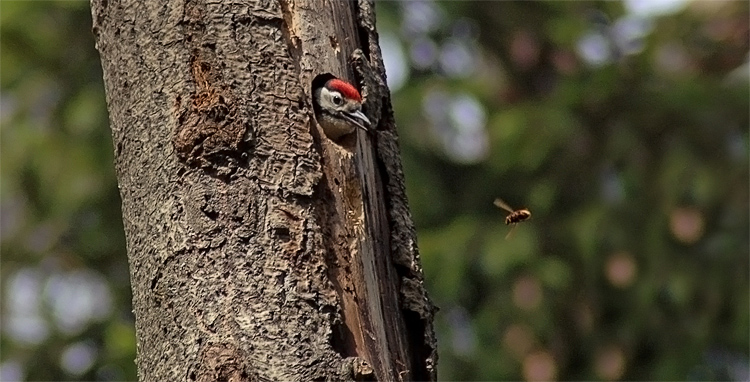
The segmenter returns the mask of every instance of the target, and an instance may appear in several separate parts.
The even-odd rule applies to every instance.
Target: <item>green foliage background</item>
[[[710,380],[747,379],[750,334],[748,162],[748,2],[735,1],[691,2],[673,12],[648,18],[644,30],[619,46],[618,22],[632,19],[625,4],[617,2],[435,2],[378,3],[378,22],[389,67],[409,195],[429,290],[438,307],[439,373],[441,380]],[[1,211],[2,293],[0,380],[135,380],[135,343],[127,263],[100,64],[95,51],[87,2],[1,1],[0,6]],[[505,212],[491,205],[496,196],[533,212],[531,221],[521,224],[506,241]],[[599,41],[599,61],[586,58],[584,41]]]

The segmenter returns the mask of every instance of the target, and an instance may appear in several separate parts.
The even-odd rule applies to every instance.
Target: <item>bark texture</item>
[[[330,73],[357,83],[348,58],[360,46],[382,82],[384,76],[371,3],[316,0],[268,0],[225,2],[198,0],[155,2],[92,0],[93,28],[102,60],[127,240],[138,342],[138,374],[142,381],[401,380],[435,380],[436,352],[432,323],[433,307],[425,292],[412,222],[407,206],[394,123],[388,93],[372,91],[368,95],[369,112],[379,114],[377,130],[373,135],[358,134],[337,144],[324,137],[313,117],[310,83],[317,74]]]

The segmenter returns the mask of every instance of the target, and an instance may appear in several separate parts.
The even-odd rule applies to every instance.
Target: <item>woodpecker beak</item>
[[[371,124],[371,123],[367,117],[359,110],[353,112],[341,112],[342,116],[351,123],[367,132]]]

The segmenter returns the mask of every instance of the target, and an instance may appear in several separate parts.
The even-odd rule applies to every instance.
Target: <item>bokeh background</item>
[[[439,377],[445,380],[750,380],[749,190],[749,7],[746,1],[631,0],[623,2],[533,1],[434,2],[378,2],[378,23],[399,130],[408,191],[429,290],[440,310],[435,321],[439,342]],[[126,254],[100,64],[94,46],[88,1],[0,1],[0,193],[1,255],[0,376],[1,380],[135,380],[135,342]],[[506,240],[505,212],[492,205],[497,196],[515,207],[528,207],[534,215]]]

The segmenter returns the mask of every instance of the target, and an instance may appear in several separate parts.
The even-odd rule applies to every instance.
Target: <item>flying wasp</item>
[[[528,220],[532,216],[529,210],[525,208],[517,210],[512,209],[509,205],[499,198],[495,198],[494,205],[505,210],[509,212],[505,219],[505,224],[508,225],[513,225],[513,226],[504,239],[508,239],[518,223]]]

